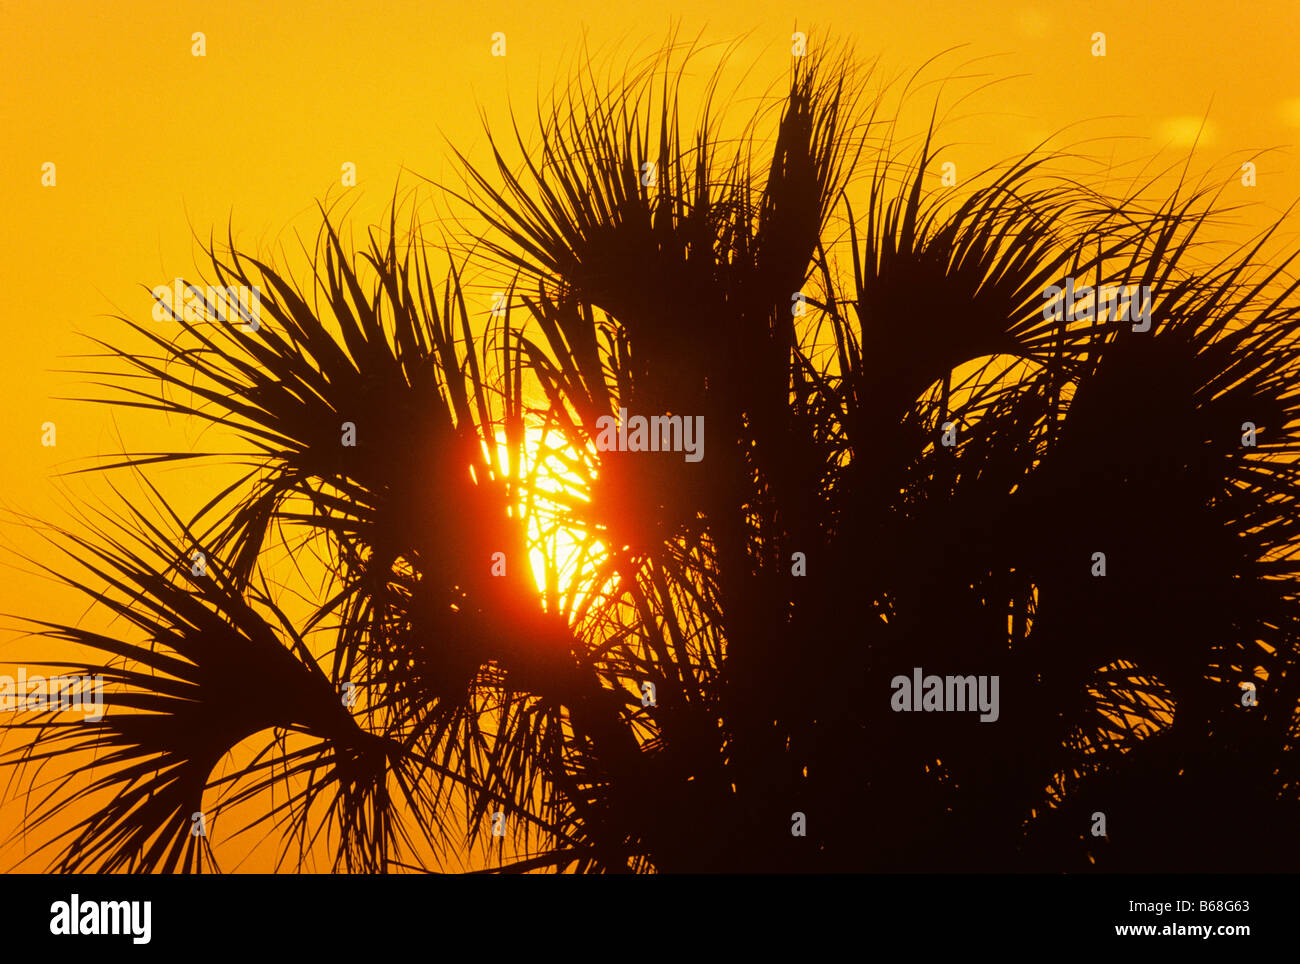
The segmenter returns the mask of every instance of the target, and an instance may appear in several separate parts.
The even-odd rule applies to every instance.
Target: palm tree
[[[684,59],[674,47],[610,84],[586,69],[538,113],[537,145],[514,128],[521,166],[489,129],[492,165],[461,159],[465,186],[449,194],[486,229],[444,272],[432,266],[418,221],[399,229],[398,207],[354,254],[326,208],[308,285],[249,253],[208,245],[211,284],[260,289],[263,323],[123,321],[152,351],[101,344],[109,360],[91,399],[207,422],[243,439],[243,452],[136,453],[104,467],[134,471],[150,498],[49,533],[70,564],[47,566],[132,627],[112,636],[32,618],[37,635],[81,644],[80,673],[104,675],[111,695],[103,724],[39,716],[15,764],[95,758],[29,811],[26,830],[55,824],[84,793],[105,793],[106,805],[55,839],[58,869],[201,870],[216,862],[190,818],[220,788],[222,809],[250,805],[280,836],[289,867],[326,845],[337,870],[385,871],[506,827],[518,856],[492,851],[501,870],[1198,870],[1289,865],[1297,856],[1297,537],[1295,280],[1261,262],[1268,238],[1216,261],[1203,253],[1217,197],[1185,185],[1153,203],[1150,184],[1118,198],[1045,173],[1049,150],[985,173],[957,199],[935,189],[933,139],[904,152],[847,54],[797,58],[768,139],[761,110],[739,139],[722,138],[711,83],[701,122],[691,130],[680,118]],[[894,712],[890,681],[915,669],[1000,679],[1000,717]],[[706,456],[598,449],[601,420],[619,412],[703,417]],[[1068,278],[1093,286],[1137,285],[1154,293],[1153,323],[1045,311],[1044,291]],[[212,458],[238,464],[239,476],[189,519],[174,511],[146,478],[150,466]],[[278,578],[316,551],[329,579],[306,613],[287,611]],[[500,280],[506,310],[483,327],[471,318],[468,263]],[[562,532],[575,544],[566,576],[552,554],[540,593],[527,562]],[[256,736],[264,747],[229,777],[212,770],[234,746]]]

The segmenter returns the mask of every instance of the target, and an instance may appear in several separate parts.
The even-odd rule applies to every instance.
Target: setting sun
[[[515,509],[527,522],[529,562],[538,588],[548,609],[558,603],[563,611],[579,609],[594,587],[589,584],[607,555],[603,543],[592,532],[582,510],[590,501],[589,483],[596,478],[596,453],[593,446],[582,451],[567,441],[558,429],[533,425],[525,429],[525,460],[519,476],[527,480]],[[502,432],[496,433],[501,458],[509,473],[509,450]]]

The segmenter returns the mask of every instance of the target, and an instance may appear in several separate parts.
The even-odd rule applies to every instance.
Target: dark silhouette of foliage
[[[113,801],[74,828],[56,859],[60,869],[198,870],[213,864],[206,841],[188,833],[206,787],[244,781],[222,806],[265,800],[291,866],[328,838],[338,870],[379,871],[408,866],[421,846],[491,841],[489,815],[501,811],[523,857],[498,868],[629,871],[1200,870],[1289,867],[1300,853],[1297,745],[1297,305],[1290,264],[1262,265],[1268,240],[1215,261],[1203,241],[1218,198],[1185,185],[1153,204],[1148,185],[1118,199],[1043,171],[1055,155],[1043,150],[980,176],[957,195],[937,189],[932,138],[901,151],[847,55],[798,58],[768,138],[761,110],[739,140],[723,138],[711,82],[697,128],[681,121],[682,64],[674,50],[608,84],[587,69],[538,114],[539,144],[514,128],[521,167],[489,129],[493,159],[450,194],[487,228],[455,268],[435,271],[417,222],[399,239],[398,212],[353,255],[326,210],[307,287],[261,259],[211,246],[211,284],[260,288],[262,324],[125,321],[156,355],[100,343],[110,360],[90,400],[204,421],[244,440],[243,475],[185,521],[146,482],[152,501],[50,536],[84,572],[50,568],[137,632],[108,636],[39,618],[35,632],[86,648],[79,672],[105,674],[112,694],[104,724],[24,719],[34,736],[14,761],[25,766],[93,749],[94,770],[75,771],[29,814],[28,830],[54,819],[79,793],[109,789]],[[1001,718],[892,711],[890,680],[913,669],[1001,677]],[[706,455],[596,451],[597,420],[618,412],[704,416]],[[1155,293],[1149,332],[1124,319],[1045,319],[1043,290],[1070,277],[1088,285],[1145,285]],[[328,556],[329,590],[305,621],[284,611],[269,580],[310,542]],[[577,575],[537,591],[527,560],[557,530],[573,532],[584,556]],[[509,311],[483,328],[467,307],[464,257],[507,280]],[[276,735],[236,777],[211,780],[214,764],[238,742],[267,731]],[[146,474],[150,465],[230,456],[216,452],[137,453],[106,466]],[[539,478],[546,461],[566,467],[563,492]],[[1241,681],[1258,684],[1259,706],[1241,705]],[[207,577],[189,572],[193,548],[210,559]],[[1108,836],[1089,834],[1091,812],[1107,813]],[[355,424],[356,447],[340,445],[342,423]],[[350,709],[338,697],[347,680],[360,694]],[[1258,446],[1242,445],[1243,422],[1257,426]],[[793,813],[806,815],[807,836],[790,833]]]

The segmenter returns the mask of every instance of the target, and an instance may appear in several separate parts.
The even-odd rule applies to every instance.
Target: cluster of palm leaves
[[[931,139],[902,151],[847,58],[798,57],[778,109],[724,139],[710,98],[697,125],[680,120],[681,66],[667,56],[610,84],[585,71],[540,110],[531,142],[517,127],[452,194],[483,229],[468,258],[501,278],[508,311],[495,313],[397,211],[355,252],[326,212],[308,285],[234,246],[212,254],[210,284],[261,289],[261,324],[123,320],[152,350],[126,350],[107,339],[99,400],[211,424],[242,450],[138,453],[120,463],[144,478],[153,466],[219,457],[240,470],[196,515],[175,513],[159,495],[54,533],[70,564],[54,570],[118,616],[112,636],[42,618],[38,633],[82,646],[78,671],[108,680],[104,722],[37,718],[16,762],[82,761],[28,812],[29,833],[98,793],[92,814],[58,836],[60,869],[195,870],[215,866],[209,838],[191,833],[194,812],[254,813],[245,824],[276,833],[290,867],[325,849],[339,871],[432,867],[467,842],[483,844],[497,869],[712,871],[1204,869],[1285,865],[1300,855],[1297,659],[1297,299],[1287,265],[1262,266],[1263,244],[1217,257],[1203,239],[1217,199],[1182,187],[1156,203],[1140,190],[1117,198],[1044,172],[1044,151],[991,171],[956,193],[940,187]],[[913,671],[1000,676],[1001,717],[892,711],[890,680]],[[704,417],[705,456],[596,450],[597,420],[619,411]],[[1154,323],[1045,317],[1043,290],[1064,280],[1151,287]],[[303,613],[285,610],[280,577],[314,552],[324,561],[325,588]],[[253,741],[235,774],[217,776],[216,763]],[[567,568],[547,548],[561,531],[572,545]]]

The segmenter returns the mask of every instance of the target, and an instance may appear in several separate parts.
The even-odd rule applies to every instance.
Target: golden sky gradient
[[[943,157],[972,172],[1068,128],[1054,143],[1086,151],[1119,179],[1173,162],[1201,138],[1191,169],[1228,184],[1224,203],[1252,205],[1238,216],[1256,230],[1300,197],[1300,73],[1300,1],[1241,4],[1178,2],[777,2],[626,4],[603,2],[285,2],[7,2],[0,6],[0,128],[5,134],[0,160],[0,328],[6,338],[0,356],[0,507],[60,523],[70,518],[52,477],[92,455],[194,445],[198,428],[56,398],[85,392],[68,369],[89,346],[83,336],[120,337],[115,312],[148,319],[149,288],[194,271],[197,235],[224,234],[228,222],[243,248],[269,252],[315,237],[318,199],[342,200],[357,238],[401,188],[451,175],[448,142],[482,160],[481,110],[504,130],[512,101],[527,132],[536,96],[562,78],[584,41],[596,54],[649,54],[676,26],[679,37],[735,46],[730,56],[737,77],[751,66],[755,94],[785,79],[794,29],[852,44],[861,60],[879,59],[877,78],[902,78],[935,55],[944,54],[925,76],[971,96],[952,112]],[[0,520],[0,610],[75,621],[85,601],[24,570],[12,552],[41,553],[30,531]],[[196,507],[209,488],[200,469],[154,475],[182,507]],[[83,476],[60,483],[75,503],[105,494],[103,479]],[[10,834],[20,814],[10,792],[0,807],[0,834]],[[1251,157],[1258,162],[1258,187],[1242,188],[1232,173]],[[0,658],[12,660],[19,634],[0,626]],[[57,447],[41,447],[41,424],[57,424]],[[356,164],[357,187],[339,186],[343,163]],[[506,33],[507,56],[491,57],[491,34]],[[22,848],[0,850],[0,869],[16,866]],[[1091,56],[1092,34],[1105,32],[1107,56]],[[57,165],[57,186],[41,186],[43,163]],[[206,57],[190,53],[195,31],[206,34]],[[272,855],[258,855],[242,869],[267,869]]]

